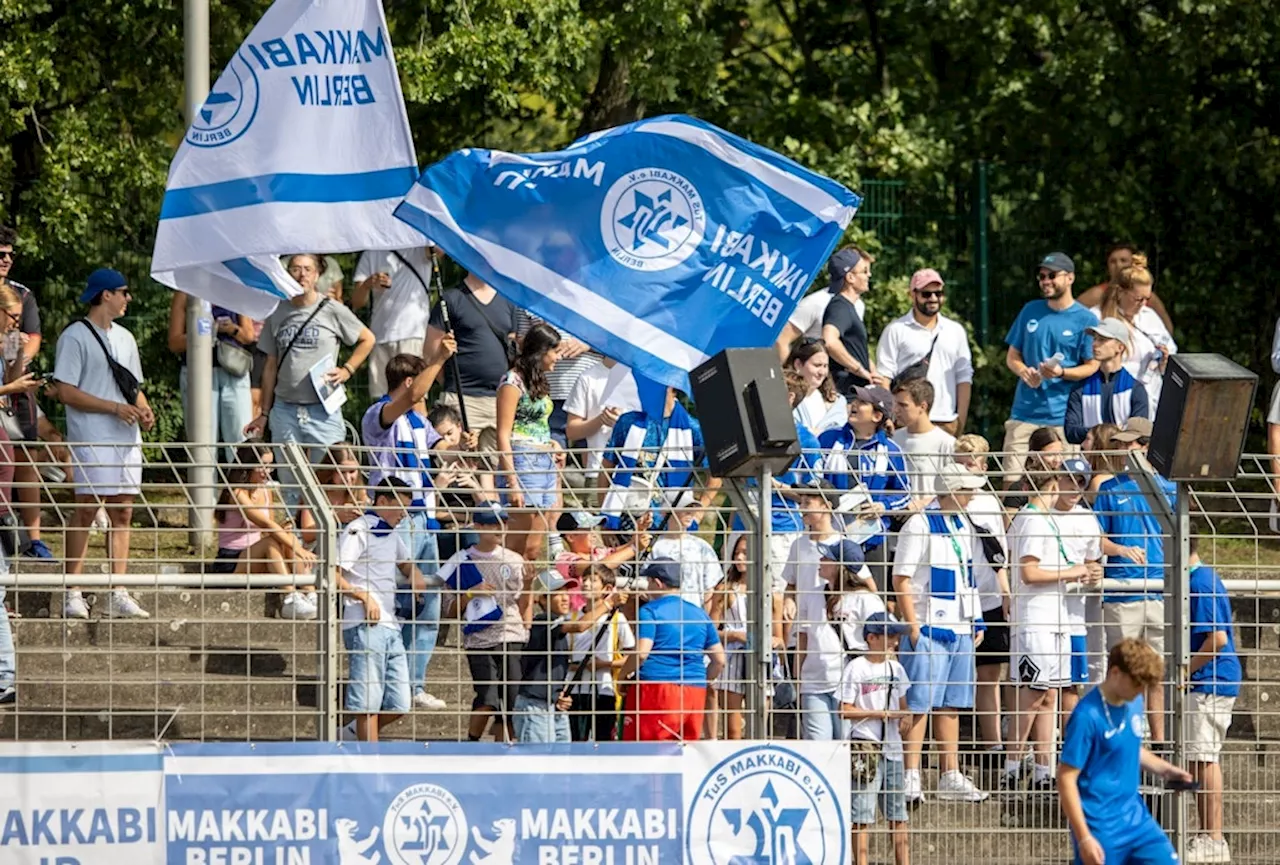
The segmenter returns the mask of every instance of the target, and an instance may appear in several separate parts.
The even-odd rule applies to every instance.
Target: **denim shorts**
[[[908,709],[915,714],[923,714],[936,709],[968,709],[973,707],[976,681],[976,663],[972,635],[957,636],[953,642],[944,642],[922,634],[918,644],[912,646],[909,635],[902,638],[899,659],[911,683],[906,699]]]
[[[557,710],[543,701],[534,699],[523,694],[518,694],[515,701],[515,713],[512,720],[516,740],[521,743],[571,743],[569,713]]]
[[[349,655],[349,677],[344,704],[347,711],[360,714],[392,714],[408,712],[410,707],[410,687],[407,657],[399,628],[370,624],[365,624],[343,629],[343,640]]]
[[[523,494],[525,507],[547,509],[554,505],[557,486],[556,469],[552,452],[548,450],[526,449],[516,446],[513,449],[513,466]],[[499,476],[499,487],[506,487],[506,477]],[[504,495],[503,500],[505,505],[507,499]]]
[[[889,822],[907,822],[909,818],[905,798],[905,772],[903,760],[887,760],[882,756],[879,762],[876,779],[868,784],[851,783],[851,822],[858,825],[875,825],[877,802],[881,815]]]

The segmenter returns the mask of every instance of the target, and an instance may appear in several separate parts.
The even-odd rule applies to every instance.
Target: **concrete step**
[[[78,707],[64,710],[36,711],[0,711],[0,741],[156,740],[175,741],[314,741],[320,728],[317,715],[313,712],[303,714],[297,709],[255,710],[252,714],[227,711],[199,713],[191,711],[189,707],[159,708]]]
[[[88,707],[128,710],[147,707],[184,706],[196,711],[212,710],[246,712],[316,706],[317,682],[298,678],[252,678],[212,674],[182,675],[159,678],[143,673],[117,676],[108,681],[88,680],[50,683],[24,679],[24,686],[19,693],[19,709],[34,711]]]
[[[207,647],[199,645],[146,647],[116,646],[107,651],[56,646],[35,646],[19,641],[17,656],[23,682],[47,682],[107,680],[118,676],[148,673],[158,678],[201,673],[253,677],[315,676],[320,668],[319,653],[313,648],[295,651],[288,648],[229,646]]]
[[[153,617],[145,620],[116,620],[95,618],[88,620],[34,619],[23,618],[13,621],[15,641],[23,647],[66,648],[74,652],[91,648],[101,651],[112,651],[142,647],[205,647],[209,648],[249,646],[282,649],[303,653],[316,650],[320,625],[315,622],[299,622],[274,619],[170,618]]]

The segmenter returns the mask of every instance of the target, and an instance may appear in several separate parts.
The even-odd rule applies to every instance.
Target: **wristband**
[[[348,372],[349,376],[354,376],[355,371],[348,363],[344,362],[341,366],[341,368]]]

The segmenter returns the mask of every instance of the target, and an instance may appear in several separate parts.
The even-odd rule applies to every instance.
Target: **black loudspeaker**
[[[1148,453],[1152,466],[1166,478],[1173,481],[1230,480],[1237,477],[1258,381],[1256,374],[1218,354],[1176,354],[1169,359]]]
[[[750,477],[758,475],[762,467],[767,466],[776,474],[787,470],[800,451],[796,429],[776,351],[772,348],[726,349],[693,370],[690,375],[693,399],[696,405],[712,474],[718,477]]]

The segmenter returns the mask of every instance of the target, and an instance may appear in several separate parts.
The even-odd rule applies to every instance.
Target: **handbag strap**
[[[109,365],[116,366],[121,366],[115,358],[97,330],[86,318],[81,318],[76,320],[86,326],[97,342],[102,350],[108,361]]]
[[[489,315],[485,306],[476,299],[468,286],[464,285],[458,290],[469,299],[471,303],[483,317],[505,353],[508,339],[508,332],[501,330]]]
[[[277,368],[281,367],[285,359],[305,329],[330,301],[330,298],[325,297],[306,319],[298,330],[294,335],[277,360]]]
[[[427,295],[430,296],[430,287],[419,271],[398,251],[392,249],[391,255],[412,273],[422,286]]]

